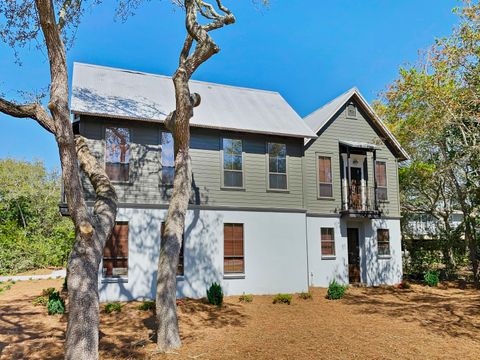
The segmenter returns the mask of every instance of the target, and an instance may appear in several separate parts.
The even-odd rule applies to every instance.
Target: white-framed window
[[[111,181],[122,182],[128,182],[129,180],[130,143],[130,131],[128,128],[116,127],[107,127],[105,130],[105,170]]]
[[[333,191],[332,170],[331,157],[320,155],[319,154],[317,158],[318,168],[318,196],[321,198],[333,198]]]
[[[333,257],[336,255],[335,250],[335,245],[334,228],[321,227],[321,253],[322,257]]]
[[[244,224],[228,223],[224,223],[224,274],[240,274],[244,273],[245,269],[244,242]]]
[[[175,169],[174,164],[174,142],[172,134],[169,132],[162,132],[161,135],[161,181],[162,185],[167,186],[173,186],[174,174]]]
[[[346,112],[347,110],[347,117],[350,118],[357,118],[357,110],[356,105],[352,102],[348,104],[347,107]]]
[[[223,160],[223,186],[231,188],[243,188],[243,147],[242,140],[236,139],[222,138]]]
[[[269,189],[280,190],[287,190],[287,157],[286,144],[274,143],[267,143],[268,157],[268,185]]]
[[[377,239],[378,255],[381,256],[390,256],[390,243],[389,230],[387,229],[377,229]]]
[[[377,194],[377,200],[380,201],[387,201],[388,199],[387,176],[387,174],[386,161],[376,161],[375,166],[375,173],[377,189],[376,188]]]

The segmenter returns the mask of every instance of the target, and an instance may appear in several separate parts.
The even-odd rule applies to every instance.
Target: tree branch
[[[38,103],[31,103],[22,105],[11,102],[4,99],[0,98],[0,112],[18,118],[30,118],[37,121],[38,123],[48,131],[53,134],[55,134],[55,129],[54,122],[52,118],[42,106]]]

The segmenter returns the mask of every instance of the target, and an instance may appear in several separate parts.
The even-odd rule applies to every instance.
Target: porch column
[[[347,197],[347,210],[350,209],[351,201],[351,175],[350,156],[350,147],[347,146],[347,180],[348,178],[347,185],[347,190],[348,188]]]
[[[374,149],[373,152],[373,174],[374,190],[373,188],[374,196],[374,205],[373,203],[374,210],[378,210],[377,201],[377,189],[376,170],[376,149]]]

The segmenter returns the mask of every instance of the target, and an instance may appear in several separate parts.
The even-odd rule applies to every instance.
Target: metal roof
[[[71,109],[72,113],[138,120],[163,122],[168,114],[175,109],[174,87],[170,77],[140,72],[80,63],[74,63],[72,87]],[[305,138],[315,138],[316,136],[297,113],[289,105],[278,92],[237,87],[191,80],[190,85],[191,91],[199,93],[202,100],[200,105],[194,109],[194,116],[189,123],[193,126],[245,132],[260,133]]]
[[[395,152],[395,155],[401,160],[408,160],[409,156],[405,149],[400,144],[398,141],[385,125],[365,99],[357,88],[352,88],[331,101],[304,118],[307,125],[317,134],[342,107],[353,97],[357,100],[362,107],[370,116],[375,126],[385,137],[387,142],[391,145]],[[312,140],[308,139],[305,142],[306,144]]]

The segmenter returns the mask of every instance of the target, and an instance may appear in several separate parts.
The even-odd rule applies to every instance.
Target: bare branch
[[[20,105],[0,98],[0,112],[18,118],[30,118],[37,121],[38,123],[48,131],[53,134],[55,134],[55,129],[54,122],[52,118],[42,106],[38,103],[32,103]]]

